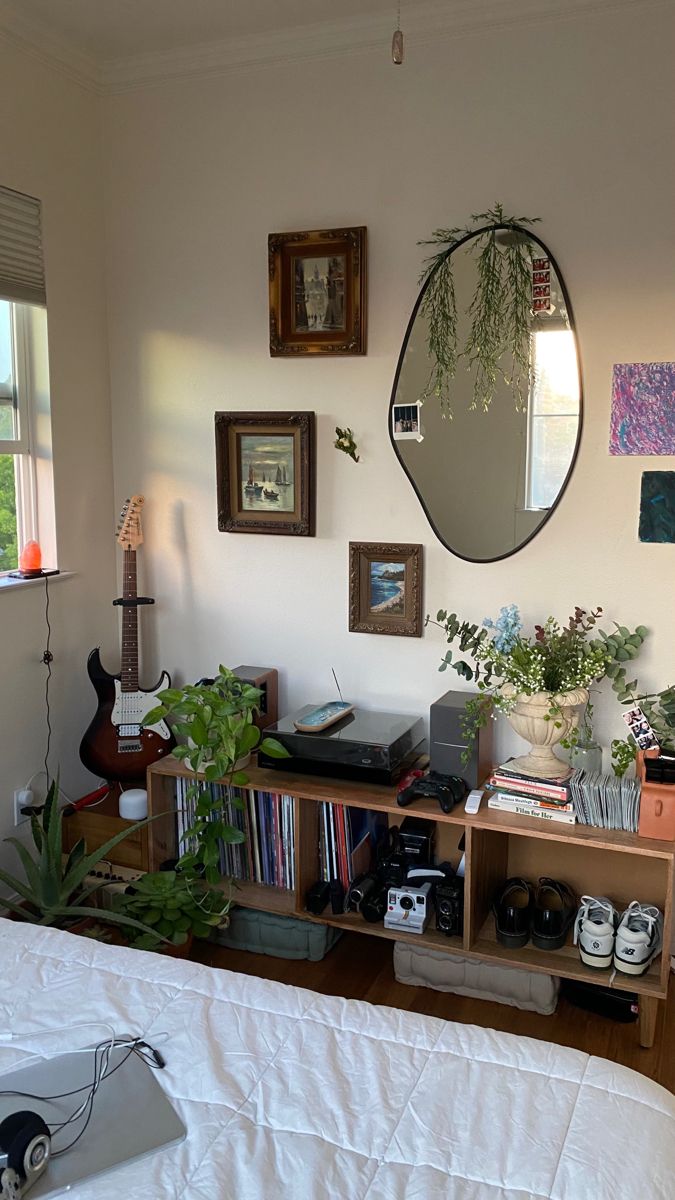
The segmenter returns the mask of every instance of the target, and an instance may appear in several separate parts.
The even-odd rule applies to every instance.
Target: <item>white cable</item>
[[[59,1032],[69,1032],[72,1030],[82,1028],[89,1028],[106,1029],[111,1034],[111,1040],[114,1040],[116,1035],[113,1027],[108,1022],[102,1021],[89,1022],[70,1024],[22,1033],[23,1032],[0,1032],[0,1040],[12,1040],[22,1038],[30,1039]]]

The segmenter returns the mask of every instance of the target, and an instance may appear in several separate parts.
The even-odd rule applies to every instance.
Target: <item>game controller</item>
[[[411,783],[408,787],[404,787],[397,795],[397,802],[399,806],[406,807],[421,798],[436,798],[443,813],[450,813],[454,807],[464,798],[467,789],[464,780],[457,776],[451,775],[445,775],[431,771],[426,775]]]

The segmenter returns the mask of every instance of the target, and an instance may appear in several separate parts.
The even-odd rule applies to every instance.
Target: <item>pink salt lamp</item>
[[[19,572],[23,578],[27,578],[40,577],[42,568],[42,558],[41,549],[39,543],[34,540],[30,540],[24,546],[21,552],[19,560]]]

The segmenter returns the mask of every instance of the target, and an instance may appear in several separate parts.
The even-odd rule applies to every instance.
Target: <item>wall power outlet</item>
[[[30,818],[22,813],[22,809],[26,807],[31,807],[34,802],[34,795],[31,788],[26,787],[14,790],[14,823],[15,827],[24,823]]]

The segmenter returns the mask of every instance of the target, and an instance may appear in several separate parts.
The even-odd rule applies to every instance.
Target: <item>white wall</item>
[[[0,46],[0,106],[1,184],[38,196],[43,201],[43,226],[48,302],[56,525],[60,569],[76,572],[75,577],[50,584],[53,666],[51,695],[53,734],[50,767],[54,773],[61,766],[61,782],[67,793],[82,794],[94,781],[78,762],[78,742],[94,708],[94,696],[85,674],[87,652],[100,641],[113,648],[114,618],[110,604],[115,588],[113,543],[115,516],[113,505],[110,411],[105,316],[102,236],[101,117],[98,98],[4,42]],[[46,672],[41,660],[46,641],[44,586],[0,592],[0,837],[13,833],[13,791],[42,767],[46,742],[44,694]]]
[[[223,662],[279,666],[283,709],[331,695],[333,664],[345,695],[368,706],[420,712],[455,679],[436,674],[442,642],[433,630],[421,640],[350,634],[347,628],[347,548],[349,540],[390,539],[425,543],[425,608],[448,607],[476,620],[515,600],[529,620],[597,604],[622,623],[646,623],[654,632],[640,671],[646,685],[660,686],[675,677],[672,619],[673,547],[637,543],[640,472],[646,467],[673,468],[674,460],[615,459],[607,454],[611,368],[614,362],[673,358],[673,11],[637,2],[632,10],[470,35],[411,53],[403,69],[392,68],[386,50],[297,66],[282,66],[150,88],[108,100],[107,235],[116,499],[138,489],[146,492],[145,586],[159,601],[144,617],[148,684],[159,666],[191,679]],[[540,232],[558,260],[571,293],[578,326],[585,384],[586,422],[578,465],[562,504],[540,535],[517,556],[493,565],[472,565],[454,558],[436,541],[388,442],[387,415],[392,378],[424,251],[415,244],[439,225],[461,224],[497,199],[508,212],[544,217]],[[370,238],[369,349],[365,358],[285,362],[268,356],[266,246],[268,232],[366,223]],[[318,412],[318,518],[316,539],[220,534],[216,526],[213,414],[216,409],[297,409]],[[331,448],[336,423],[353,427],[363,459],[358,466]],[[600,734],[606,739],[622,731],[617,708],[600,709]]]

